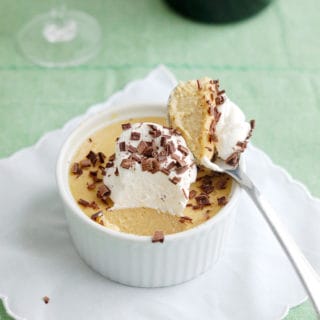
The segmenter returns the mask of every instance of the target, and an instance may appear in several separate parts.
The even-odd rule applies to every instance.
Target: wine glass
[[[65,5],[59,0],[57,0],[56,6],[47,13],[41,14],[35,17],[24,26],[18,34],[17,38],[18,46],[22,54],[36,64],[46,67],[65,67],[78,65],[85,62],[94,56],[99,50],[101,43],[101,29],[95,18],[83,12],[72,10],[67,10]]]

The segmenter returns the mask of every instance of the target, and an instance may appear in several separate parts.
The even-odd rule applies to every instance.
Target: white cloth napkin
[[[91,107],[86,114],[69,121],[63,128],[46,134],[35,146],[21,150],[8,158],[0,160],[0,193],[1,197],[0,226],[0,293],[10,314],[19,319],[37,320],[76,319],[113,319],[158,320],[168,319],[267,320],[280,319],[287,313],[288,307],[300,304],[306,296],[297,278],[282,251],[257,210],[243,192],[234,228],[223,258],[209,271],[195,280],[174,287],[155,289],[131,288],[109,281],[93,271],[80,259],[72,244],[55,182],[55,164],[60,146],[75,126],[86,117],[113,104],[154,103],[165,104],[168,96],[176,81],[165,67],[161,66],[154,70],[144,79],[132,82],[122,91],[115,94],[107,102]],[[285,171],[273,164],[263,152],[251,146],[246,153],[248,173],[270,201],[314,266],[320,271],[320,234],[318,230],[320,223],[320,201],[312,198],[304,187],[291,179]],[[47,295],[51,301],[46,305],[41,299]]]

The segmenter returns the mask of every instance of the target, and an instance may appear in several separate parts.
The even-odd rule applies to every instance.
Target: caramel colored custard
[[[108,164],[108,160],[114,153],[116,139],[122,132],[121,124],[129,122],[133,123],[138,122],[151,122],[166,125],[165,119],[156,117],[141,118],[124,120],[120,122],[112,124],[96,132],[85,140],[75,154],[70,169],[69,183],[71,192],[75,200],[83,212],[90,218],[104,226],[110,228],[124,232],[139,235],[146,235],[151,236],[157,231],[161,231],[165,234],[170,234],[180,232],[194,227],[206,221],[216,215],[221,208],[227,203],[230,194],[232,183],[232,179],[225,174],[215,173],[202,168],[198,168],[197,181],[191,185],[189,200],[182,217],[160,212],[150,208],[132,208],[117,210],[111,210],[112,202],[110,198],[106,196],[100,196],[104,193],[103,182],[104,169]]]

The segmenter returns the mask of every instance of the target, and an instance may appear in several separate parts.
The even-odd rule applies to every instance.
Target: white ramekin
[[[206,222],[190,230],[166,236],[164,243],[151,243],[151,237],[123,233],[108,229],[94,222],[83,213],[73,198],[69,188],[68,180],[71,160],[75,152],[82,142],[97,130],[115,122],[131,118],[150,116],[166,116],[166,107],[157,105],[139,106],[133,105],[131,106],[115,106],[109,107],[104,111],[89,117],[80,124],[68,138],[61,149],[57,165],[57,181],[60,194],[63,201],[70,232],[75,246],[86,263],[99,273],[112,280],[127,285],[141,287],[157,287],[175,285],[194,278],[204,272],[220,258],[227,238],[233,223],[235,210],[241,190],[235,182],[232,191],[228,204],[221,209],[217,215]]]

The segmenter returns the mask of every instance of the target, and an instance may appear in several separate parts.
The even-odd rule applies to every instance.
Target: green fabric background
[[[90,105],[103,101],[130,81],[144,76],[154,67],[160,63],[166,64],[179,79],[195,78],[207,75],[220,79],[230,97],[241,106],[249,118],[255,118],[258,125],[252,141],[267,153],[278,164],[284,167],[294,178],[303,182],[314,196],[320,196],[319,167],[313,164],[320,156],[320,129],[318,123],[320,116],[320,2],[316,0],[277,0],[259,15],[241,23],[220,26],[197,24],[176,15],[160,0],[113,1],[109,0],[66,0],[69,7],[85,11],[98,19],[103,31],[102,51],[88,63],[78,67],[62,69],[47,69],[34,66],[18,54],[15,44],[15,36],[23,24],[39,13],[49,10],[51,2],[37,0],[22,1],[16,0],[1,0],[0,5],[0,157],[5,157],[22,148],[34,144],[45,132],[60,127],[69,119],[84,112]],[[310,303],[306,302],[292,310],[286,320],[311,320],[316,318]],[[11,319],[0,304],[0,319]]]

